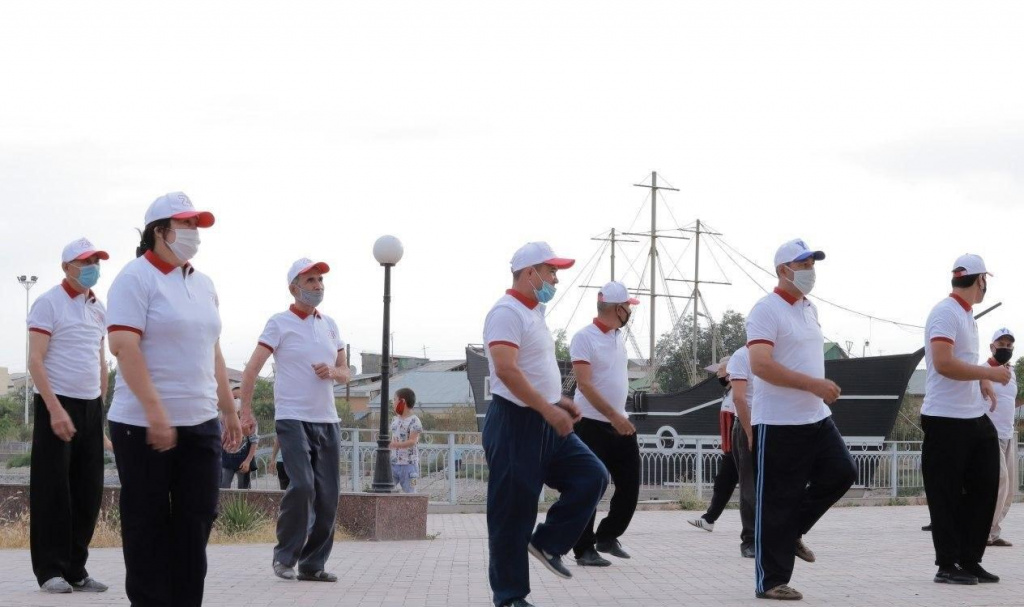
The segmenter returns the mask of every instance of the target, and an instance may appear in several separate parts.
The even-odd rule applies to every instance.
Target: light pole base
[[[372,487],[370,492],[377,493],[389,493],[393,492],[394,486],[391,464],[391,451],[389,447],[389,442],[383,442],[379,441],[376,451],[376,456]]]

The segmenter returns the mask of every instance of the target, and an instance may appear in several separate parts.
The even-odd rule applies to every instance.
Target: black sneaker
[[[538,548],[532,542],[528,544],[528,552],[540,561],[549,570],[556,575],[564,579],[570,579],[573,575],[565,566],[562,561],[561,556],[551,555]]]
[[[600,556],[595,549],[592,548],[587,550],[575,558],[577,564],[581,566],[602,567],[606,567],[611,565],[610,561]]]
[[[940,567],[934,578],[934,583],[941,583],[961,585],[977,585],[979,581],[978,577],[965,571],[957,565],[950,567]]]
[[[745,558],[755,558],[755,550],[753,545],[745,544],[741,546],[741,556]]]
[[[528,602],[523,598],[517,598],[502,604],[502,607],[535,607],[534,605]]]
[[[998,583],[1000,580],[999,576],[992,574],[984,569],[980,564],[974,564],[961,567],[963,571],[976,577],[979,583]]]
[[[627,559],[631,558],[629,554],[622,549],[621,544],[618,540],[610,540],[608,541],[598,541],[596,544],[596,549],[598,552],[607,553],[618,558]]]

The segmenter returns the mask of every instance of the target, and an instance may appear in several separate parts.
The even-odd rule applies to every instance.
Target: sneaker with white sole
[[[273,564],[273,569],[276,576],[283,579],[290,580],[295,580],[296,578],[295,568],[287,566],[280,562],[275,561]]]
[[[711,523],[702,517],[697,518],[688,520],[688,523],[696,527],[704,530],[709,532],[713,532],[714,527],[714,523]]]
[[[531,542],[528,545],[528,552],[540,561],[550,571],[556,575],[564,579],[568,579],[572,578],[572,574],[564,565],[560,556],[551,555],[540,549]]]
[[[53,577],[44,582],[40,587],[43,592],[55,594],[73,593],[73,588],[63,577]]]
[[[108,586],[90,577],[87,577],[81,581],[72,583],[71,585],[74,592],[105,592],[108,590]]]

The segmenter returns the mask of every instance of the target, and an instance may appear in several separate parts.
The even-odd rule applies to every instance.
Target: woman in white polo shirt
[[[215,222],[212,213],[196,211],[185,194],[177,191],[158,198],[148,208],[137,259],[129,262],[115,279],[109,292],[107,317],[110,349],[120,366],[108,419],[121,484],[120,507],[127,596],[133,605],[186,607],[201,605],[207,565],[205,549],[217,511],[222,445],[235,450],[242,437],[218,340],[221,329],[217,297],[212,281],[189,265],[199,246],[198,227],[207,228]],[[222,437],[217,408],[224,413],[225,427]]]

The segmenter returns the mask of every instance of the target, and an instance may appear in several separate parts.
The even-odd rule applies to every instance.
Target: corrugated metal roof
[[[411,388],[416,394],[416,408],[448,408],[456,406],[473,406],[473,401],[467,374],[463,371],[422,371],[418,369],[400,375],[391,379],[390,386],[392,393],[401,388]],[[369,402],[370,408],[380,408],[380,394]]]

